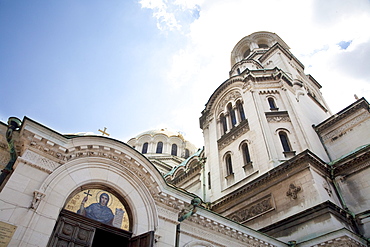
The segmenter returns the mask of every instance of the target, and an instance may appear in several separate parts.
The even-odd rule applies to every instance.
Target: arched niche
[[[152,193],[148,187],[148,180],[155,185],[154,179],[148,171],[144,172],[143,166],[140,170],[133,167],[139,167],[140,163],[131,164],[131,168],[123,165],[110,159],[98,157],[85,157],[73,160],[56,169],[54,172],[47,177],[40,189],[46,196],[37,209],[41,214],[45,215],[52,220],[57,220],[60,213],[71,199],[80,192],[90,189],[106,190],[120,200],[128,211],[130,215],[130,224],[129,228],[135,236],[141,234],[151,231],[155,231],[158,225],[158,217],[154,199]]]
[[[73,192],[67,199],[63,209],[86,217],[104,224],[128,231],[132,231],[131,227],[132,225],[132,215],[131,210],[128,204],[125,200],[123,196],[118,193],[113,189],[104,185],[98,184],[87,184],[80,187]]]

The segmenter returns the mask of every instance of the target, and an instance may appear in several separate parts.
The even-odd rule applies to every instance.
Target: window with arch
[[[250,155],[249,150],[248,144],[246,142],[242,144],[241,149],[243,156],[245,166],[246,165],[250,164],[252,163]]]
[[[221,114],[220,119],[221,124],[222,128],[222,134],[225,134],[227,131],[227,120],[225,116],[223,115],[225,114]]]
[[[288,137],[287,133],[283,131],[279,131],[279,136],[283,149],[284,152],[292,152],[292,150]]]
[[[232,175],[233,173],[233,168],[232,163],[231,154],[227,154],[225,157],[225,161],[226,169],[227,176]]]
[[[172,144],[171,151],[171,155],[177,156],[177,145],[176,144]]]
[[[269,103],[270,110],[277,110],[278,109],[276,104],[274,98],[270,97],[266,100],[268,100],[268,105]]]
[[[242,121],[246,119],[245,116],[245,115],[242,103],[239,101],[238,100],[236,104],[240,119],[240,121]]]
[[[149,143],[145,142],[142,147],[142,154],[146,154],[148,150],[148,144]]]
[[[258,44],[258,47],[261,48],[269,48],[269,46],[268,45],[264,43],[262,43]]]
[[[248,49],[244,52],[243,57],[244,58],[248,57],[251,51],[249,50],[251,49]]]
[[[163,149],[163,142],[158,142],[157,145],[156,149],[156,153],[162,153]]]
[[[185,157],[183,158],[187,159],[190,155],[190,153],[189,149],[185,149]]]
[[[227,107],[227,109],[231,119],[231,123],[232,127],[235,127],[236,123],[236,118],[234,108],[233,110],[232,106],[230,102]]]

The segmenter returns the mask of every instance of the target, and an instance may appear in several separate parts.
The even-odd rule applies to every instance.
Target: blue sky
[[[291,47],[291,51],[306,67],[305,72],[311,74],[323,87],[322,91],[334,114],[354,101],[353,93],[370,100],[370,71],[368,63],[370,56],[370,33],[365,29],[370,23],[370,0],[343,1],[302,1],[284,0],[279,1],[205,0],[172,1],[152,0],[72,0],[57,1],[35,0],[0,0],[0,121],[6,122],[9,116],[22,117],[26,116],[61,133],[92,132],[99,134],[98,130],[107,127],[112,138],[125,141],[145,130],[165,127],[183,132],[186,138],[199,146],[203,145],[199,121],[200,114],[212,92],[227,78],[230,67],[230,53],[236,43],[246,35],[260,30],[275,32]]]

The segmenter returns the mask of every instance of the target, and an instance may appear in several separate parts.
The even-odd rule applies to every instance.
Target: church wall
[[[352,112],[346,117],[340,120],[329,126],[321,132],[322,139],[330,155],[332,160],[338,159],[338,158],[351,152],[355,149],[363,145],[369,144],[370,136],[370,115],[369,111],[363,108],[357,110]]]
[[[367,167],[359,172],[351,173],[344,175],[338,176],[336,179],[340,189],[340,191],[344,198],[344,200],[350,211],[356,214],[362,213],[370,209],[370,184],[369,180],[370,174],[370,161],[366,161],[363,166]]]

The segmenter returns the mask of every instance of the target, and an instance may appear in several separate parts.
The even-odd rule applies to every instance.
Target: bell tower
[[[331,115],[330,111],[320,92],[321,85],[310,75],[304,74],[304,65],[290,52],[290,48],[277,34],[269,32],[256,32],[243,38],[236,44],[231,53],[231,69],[229,73],[229,78],[218,87],[209,99],[200,118],[200,126],[203,131],[205,148],[205,154],[207,158],[206,169],[208,176],[208,186],[207,201],[215,201],[232,192],[300,153],[308,149],[325,161],[329,161],[327,155],[312,125],[319,123]]]

